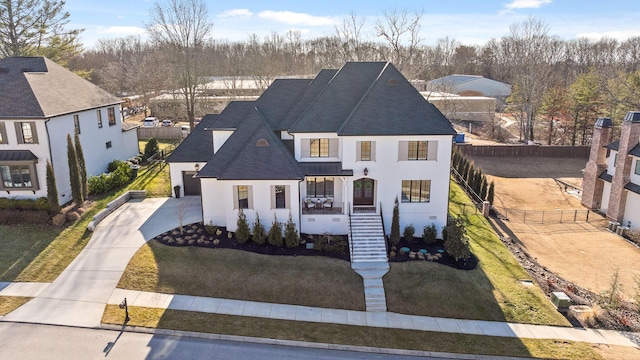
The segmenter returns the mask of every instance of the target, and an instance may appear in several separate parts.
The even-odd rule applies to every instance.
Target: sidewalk
[[[202,217],[199,197],[187,197],[179,199],[170,198],[135,200],[128,202],[100,223],[87,246],[53,283],[0,283],[0,296],[28,296],[34,299],[0,319],[4,321],[62,325],[95,328],[99,327],[105,304],[119,304],[126,297],[130,306],[150,307],[277,319],[440,332],[539,339],[554,339],[636,347],[631,338],[637,338],[637,334],[612,331],[486,321],[454,319],[407,315],[388,312],[370,312],[323,308],[179,295],[163,294],[117,289],[117,284],[130,259],[145,242],[159,234],[179,226],[178,209],[185,209],[184,224],[201,221]]]

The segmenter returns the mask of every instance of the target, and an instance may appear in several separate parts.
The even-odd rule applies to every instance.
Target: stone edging
[[[106,217],[131,199],[144,199],[146,196],[146,190],[129,190],[106,205],[106,208],[94,215],[92,221],[88,224],[87,229],[90,231],[94,231],[98,224]]]
[[[153,328],[134,326],[117,325],[100,323],[100,329],[122,331],[168,336],[189,337],[210,340],[219,340],[273,345],[290,346],[330,350],[348,351],[392,355],[441,358],[468,360],[522,360],[527,358],[468,354],[464,354],[424,351],[396,349],[337,344],[333,344],[277,339],[253,337],[186,331]]]

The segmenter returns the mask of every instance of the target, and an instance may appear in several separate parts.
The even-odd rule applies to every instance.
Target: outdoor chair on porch
[[[309,209],[315,209],[316,204],[314,200],[312,198],[308,198],[305,200],[306,208]]]
[[[331,209],[333,206],[333,199],[329,198],[323,202],[323,208],[327,208]]]

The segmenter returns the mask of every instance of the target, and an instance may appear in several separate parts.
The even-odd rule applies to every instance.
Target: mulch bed
[[[291,248],[272,246],[266,242],[262,245],[255,244],[251,239],[244,243],[239,243],[235,238],[235,233],[227,231],[226,227],[218,227],[218,232],[210,235],[206,230],[205,225],[201,223],[195,223],[184,226],[182,235],[178,229],[171,230],[157,236],[153,239],[163,244],[170,246],[193,246],[207,248],[223,248],[247,251],[266,255],[289,256],[322,256],[335,258],[350,261],[348,248],[343,251],[319,250],[307,248],[307,244],[315,241],[319,241],[318,237],[307,234],[301,234],[301,245]],[[346,236],[334,235],[331,237],[343,239],[346,243]]]
[[[427,244],[417,237],[411,241],[407,241],[402,237],[400,241],[396,246],[388,245],[389,253],[389,262],[395,262],[418,261],[429,261],[458,269],[469,270],[475,269],[479,260],[472,253],[470,258],[457,261],[444,250],[444,244],[443,240],[437,240],[431,244]],[[407,247],[410,251],[404,251]],[[418,255],[422,251],[423,255]]]

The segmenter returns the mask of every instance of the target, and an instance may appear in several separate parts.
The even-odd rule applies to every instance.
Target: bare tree
[[[400,11],[396,10],[390,11],[384,11],[384,19],[378,19],[375,28],[376,36],[381,37],[386,41],[391,49],[392,54],[392,61],[401,72],[406,64],[410,63],[415,52],[422,40],[419,36],[420,24],[420,20],[424,11],[414,11],[413,15],[404,10]]]
[[[335,25],[335,35],[340,44],[340,49],[343,61],[358,61],[367,60],[362,56],[364,55],[361,49],[363,45],[362,34],[362,29],[365,23],[365,18],[358,18],[354,12],[351,12],[349,18],[344,19],[342,23]]]
[[[192,129],[194,125],[194,121],[199,79],[202,74],[203,48],[208,37],[213,27],[213,23],[209,21],[206,3],[202,0],[166,0],[164,6],[156,2],[150,12],[150,21],[146,26],[152,41],[156,44],[167,50],[174,67],[179,70],[176,82],[184,96],[185,105],[187,110],[187,117]]]

